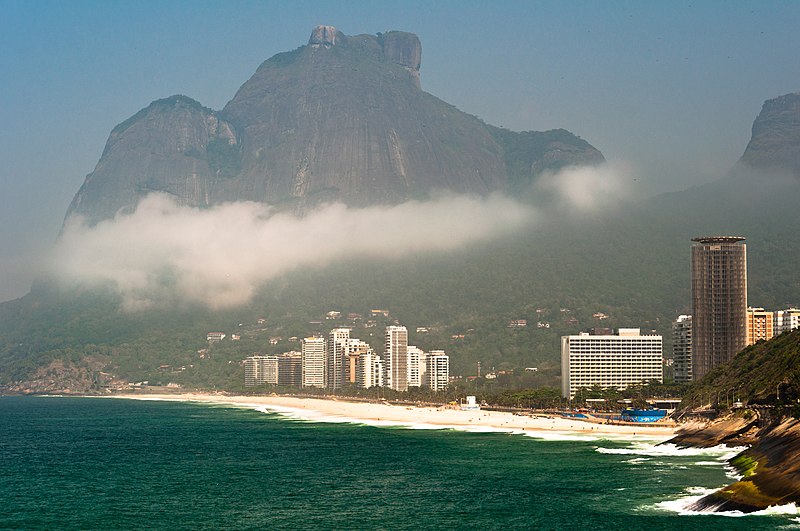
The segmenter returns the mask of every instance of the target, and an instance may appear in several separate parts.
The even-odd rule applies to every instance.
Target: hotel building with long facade
[[[663,382],[663,366],[662,335],[642,335],[639,328],[621,328],[611,334],[607,329],[595,330],[574,335],[561,336],[562,393],[564,397],[573,398],[579,389],[593,387],[623,389],[629,386],[654,381]]]
[[[250,387],[266,384],[275,385],[278,383],[278,356],[253,355],[245,359],[244,365],[245,371],[245,386]]]

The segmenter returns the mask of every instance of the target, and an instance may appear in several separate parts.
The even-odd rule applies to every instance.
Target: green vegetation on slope
[[[800,341],[800,329],[789,333],[784,333],[769,341],[762,341],[745,349],[729,362],[716,368],[693,386],[684,398],[684,405],[688,407],[697,406],[709,403],[727,405],[737,398],[752,404],[764,404],[778,406],[779,410],[796,417],[800,417]]]

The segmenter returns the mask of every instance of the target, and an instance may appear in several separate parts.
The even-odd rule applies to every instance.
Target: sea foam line
[[[406,421],[369,419],[327,414],[313,409],[299,408],[269,404],[244,402],[226,400],[225,396],[196,398],[188,396],[170,397],[136,396],[127,395],[123,397],[107,397],[149,401],[162,401],[181,402],[211,405],[220,405],[228,407],[254,410],[263,413],[276,414],[293,421],[361,425],[366,426],[423,430],[447,430],[471,433],[502,433],[549,441],[569,441],[596,442],[605,440],[629,442],[635,440],[643,444],[664,440],[663,438],[645,434],[641,435],[621,434],[600,434],[576,433],[568,431],[508,428],[478,425],[413,423]]]
[[[684,491],[689,495],[672,500],[663,501],[655,504],[654,508],[660,510],[676,513],[683,516],[714,515],[732,517],[761,516],[771,516],[796,515],[800,514],[795,503],[791,503],[779,506],[774,506],[758,511],[747,513],[740,511],[721,511],[717,512],[712,509],[700,511],[688,509],[695,503],[704,497],[717,491],[719,489],[712,489],[701,487],[689,487]]]
[[[384,427],[401,428],[417,430],[447,430],[471,433],[499,433],[510,434],[552,441],[596,441],[606,437],[573,434],[566,432],[532,430],[530,431],[517,429],[477,425],[473,426],[463,425],[418,423],[390,420],[381,420],[349,417],[325,414],[315,410],[260,404],[234,404],[238,406],[247,407],[263,413],[274,413],[293,420],[326,423],[343,423],[376,427]]]
[[[705,448],[689,448],[681,447],[671,443],[661,444],[646,444],[637,442],[628,448],[609,448],[597,447],[595,451],[606,454],[633,455],[656,457],[686,457],[699,456],[716,457],[718,464],[727,461],[745,449],[744,447],[729,447],[721,445]],[[711,463],[708,461],[700,461],[705,464]]]

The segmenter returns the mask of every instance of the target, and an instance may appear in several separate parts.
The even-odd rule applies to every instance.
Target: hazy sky
[[[219,110],[265,59],[306,43],[313,25],[330,23],[348,35],[397,29],[417,33],[423,44],[421,75],[423,89],[486,122],[516,130],[569,129],[599,148],[610,161],[627,166],[636,176],[634,196],[686,188],[721,176],[735,163],[748,142],[751,124],[765,99],[800,90],[800,2],[643,2],[327,1],[128,1],[0,1],[0,189],[4,203],[0,215],[0,301],[23,295],[60,229],[69,202],[99,158],[111,128],[154,100],[181,93]]]

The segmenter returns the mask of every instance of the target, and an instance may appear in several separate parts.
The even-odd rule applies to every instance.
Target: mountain
[[[800,93],[792,93],[768,100],[764,104],[761,111],[753,125],[751,139],[740,161],[753,168],[784,171],[794,175],[800,177]]]
[[[346,36],[330,25],[315,27],[307,45],[266,60],[221,111],[214,111],[187,97],[173,96],[153,103],[113,129],[101,158],[74,198],[67,215],[80,214],[95,222],[132,209],[141,197],[153,191],[166,192],[183,204],[203,207],[227,201],[250,200],[301,210],[323,202],[340,201],[350,205],[394,204],[424,197],[437,190],[483,195],[533,181],[541,172],[569,165],[597,164],[604,160],[602,154],[585,141],[565,130],[518,133],[493,127],[423,91],[420,84],[421,44],[416,34],[394,31],[373,35]]]
[[[715,182],[637,202],[601,203],[595,211],[578,211],[540,201],[541,214],[533,227],[450,252],[424,253],[390,259],[357,257],[314,268],[299,268],[264,285],[248,306],[220,313],[180,304],[125,314],[114,294],[83,289],[65,293],[41,281],[25,298],[0,305],[0,384],[53,392],[66,380],[92,386],[108,377],[226,387],[241,381],[237,362],[254,352],[280,353],[298,348],[289,338],[324,331],[325,326],[354,325],[353,334],[382,351],[380,325],[327,321],[324,314],[331,310],[367,316],[372,308],[385,308],[410,330],[410,340],[423,349],[445,349],[451,357],[452,374],[475,375],[477,366],[513,374],[512,385],[559,385],[559,336],[595,326],[638,327],[665,335],[665,355],[670,356],[669,324],[678,314],[690,312],[689,252],[692,236],[733,233],[747,237],[749,303],[773,309],[800,304],[800,244],[793,221],[800,198],[800,175],[787,154],[780,163],[754,162],[756,139],[770,138],[769,152],[790,154],[798,149],[791,141],[800,130],[800,111],[788,104],[779,113],[781,120],[770,120],[775,108],[768,103],[756,120],[753,140],[731,172]],[[74,211],[103,219],[129,207],[147,190],[171,187],[169,193],[188,204],[206,205],[232,197],[234,186],[243,186],[250,158],[258,158],[258,134],[283,117],[265,118],[236,109],[233,102],[256,111],[260,105],[247,101],[279,97],[258,91],[258,72],[223,111],[212,112],[184,96],[157,101],[115,129],[102,160],[77,196]],[[516,133],[488,126],[418,90],[415,66],[419,53],[408,33],[387,38],[368,36],[344,37],[328,28],[308,46],[272,58],[258,70],[271,72],[267,78],[295,75],[307,57],[365,56],[347,48],[359,42],[372,51],[369,67],[404,80],[394,96],[413,95],[450,112],[465,128],[492,137],[505,172],[502,186],[513,193],[547,169],[555,169],[596,151],[566,131]],[[367,196],[345,195],[345,186],[316,195],[317,169],[306,174],[308,187],[297,197],[279,199],[276,171],[260,180],[261,192],[289,207],[308,208],[323,194],[358,204]],[[241,332],[242,340],[214,345],[213,356],[200,358],[198,352],[207,348],[206,331]],[[400,194],[376,184],[376,202],[400,201]],[[507,328],[511,319],[528,319],[526,329]],[[474,383],[487,389],[504,383],[499,379]],[[197,181],[188,183],[180,172],[196,171]],[[131,169],[136,165],[152,171],[146,179]],[[283,149],[279,142],[264,147],[262,153]],[[424,195],[428,189],[416,182],[415,194]],[[538,367],[538,372],[526,376],[523,367]],[[113,182],[115,174],[125,176],[125,185]],[[162,367],[186,367],[185,371],[162,371]],[[91,206],[108,196],[108,207]],[[292,106],[279,108],[300,119]],[[120,193],[103,193],[100,183]],[[599,312],[609,317],[601,321],[593,315]],[[327,143],[322,134],[315,145]],[[430,331],[416,334],[417,326]]]

